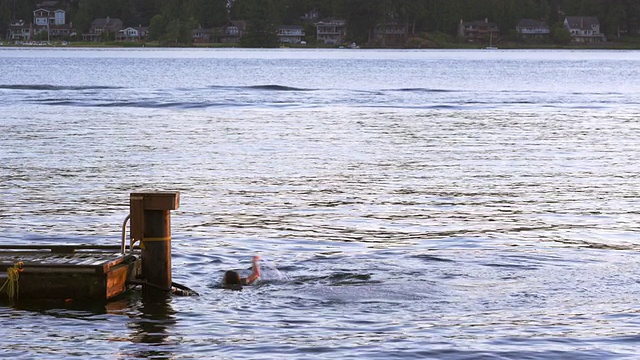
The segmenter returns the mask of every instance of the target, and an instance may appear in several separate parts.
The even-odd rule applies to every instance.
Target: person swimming
[[[252,272],[247,278],[242,278],[238,272],[231,270],[226,271],[223,277],[222,286],[226,288],[242,288],[242,285],[249,285],[256,281],[256,280],[260,278],[261,272],[260,267],[258,263],[261,257],[257,256],[254,256],[252,260]]]

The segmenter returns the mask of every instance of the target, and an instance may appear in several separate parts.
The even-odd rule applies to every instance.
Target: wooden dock
[[[109,300],[121,294],[127,290],[131,281],[135,281],[140,275],[141,264],[139,252],[124,254],[120,253],[120,247],[112,246],[82,245],[1,245],[0,250],[0,287],[8,281],[10,277],[8,270],[20,263],[18,270],[18,278],[13,287],[16,289],[13,300],[4,290],[0,294],[0,301],[52,299],[73,300]]]
[[[172,291],[171,266],[171,244],[170,211],[179,208],[179,192],[152,191],[130,193],[130,211],[122,226],[122,238],[120,246],[40,244],[36,245],[0,245],[0,302],[7,300],[11,303],[19,301],[46,300],[109,300],[127,291],[129,287],[142,284],[144,292],[164,295]],[[127,248],[126,224],[130,220],[129,246]]]

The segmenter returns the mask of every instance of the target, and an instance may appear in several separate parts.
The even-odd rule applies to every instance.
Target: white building
[[[40,8],[33,11],[34,17],[34,25],[38,26],[57,25],[64,25],[66,22],[66,12],[61,9],[52,9]]]
[[[521,19],[516,26],[516,30],[522,38],[544,38],[550,36],[550,27],[545,23],[541,22],[531,19]]]
[[[330,19],[332,20],[322,21],[315,24],[317,29],[317,40],[322,42],[327,45],[334,45],[342,43],[344,38],[346,35],[346,21],[338,19]]]
[[[277,31],[278,40],[282,43],[297,44],[301,43],[305,35],[304,28],[299,25],[285,25],[278,28]]]
[[[572,41],[581,43],[594,42],[605,42],[606,38],[604,34],[600,32],[600,25],[597,17],[566,16],[564,23],[564,27],[571,33]]]

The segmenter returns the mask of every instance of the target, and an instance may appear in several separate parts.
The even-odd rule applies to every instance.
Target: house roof
[[[53,12],[66,12],[65,10],[58,7],[40,7],[32,11],[34,13],[38,11],[45,11],[50,13]]]
[[[106,17],[108,18],[98,18],[93,21],[91,25],[92,27],[97,28],[101,27],[113,29],[116,28],[122,28],[123,24],[121,20],[116,18],[112,18]]]
[[[599,22],[597,17],[591,17],[571,16],[567,16],[565,20],[568,24],[570,28],[575,29],[590,29],[594,26],[599,26]]]
[[[55,12],[58,11],[63,11],[64,13],[64,10],[58,8],[52,7],[40,7],[34,10],[33,11],[34,15],[36,12],[43,11],[49,13]]]
[[[486,19],[484,20],[476,20],[468,22],[462,22],[463,26],[468,26],[487,27],[497,27],[497,24],[494,22],[490,22]]]
[[[532,28],[549,29],[549,27],[546,23],[540,22],[536,20],[530,19],[521,19],[518,23],[516,27],[517,28]]]
[[[283,25],[278,28],[281,29],[298,30],[303,30],[304,28],[303,26],[299,25]]]
[[[247,21],[243,20],[230,20],[230,23],[238,28],[242,30],[245,30],[247,27]]]
[[[333,26],[340,25],[344,25],[346,24],[346,20],[342,19],[325,19],[316,23],[316,25],[329,25]]]

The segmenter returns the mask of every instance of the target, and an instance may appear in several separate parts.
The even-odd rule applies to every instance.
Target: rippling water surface
[[[118,244],[130,192],[145,190],[176,190],[181,192],[181,208],[172,213],[173,279],[196,289],[202,296],[150,301],[135,291],[110,304],[72,304],[40,308],[0,307],[0,355],[15,358],[382,358],[582,358],[635,358],[640,340],[639,227],[640,133],[640,52],[601,51],[453,51],[109,49],[0,49],[0,240],[3,244],[64,243]],[[226,269],[248,269],[252,254],[261,254],[266,274],[259,284],[239,292],[221,290],[217,283]]]

